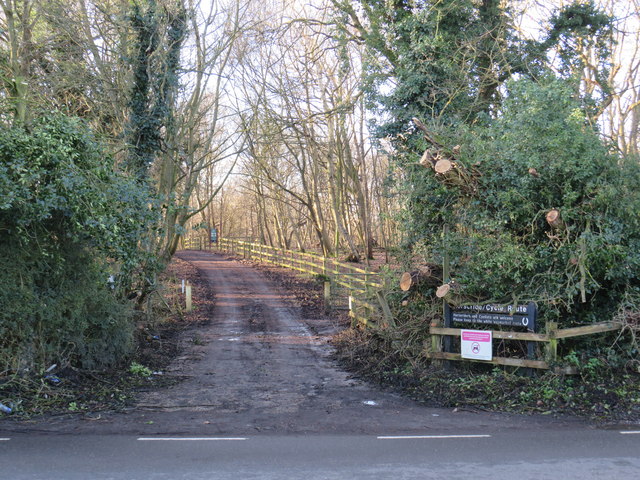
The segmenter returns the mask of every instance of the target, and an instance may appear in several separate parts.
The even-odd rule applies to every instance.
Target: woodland
[[[640,370],[636,337],[640,322],[640,0],[619,0],[0,0],[0,377],[44,370],[52,363],[97,370],[130,361],[134,329],[151,295],[160,288],[158,278],[186,236],[215,228],[221,236],[366,263],[383,254],[397,271],[423,271],[450,259],[450,277],[421,285],[399,317],[394,342],[404,335],[417,345],[425,338],[425,324],[442,309],[435,287],[447,282],[451,303],[536,302],[544,319],[566,327],[610,320],[623,322],[622,335],[604,335],[567,347],[567,356],[601,359],[621,368]]]

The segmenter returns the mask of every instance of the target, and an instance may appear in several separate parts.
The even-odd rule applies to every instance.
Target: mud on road
[[[563,424],[551,418],[469,412],[429,408],[351,377],[331,358],[330,334],[335,332],[335,323],[328,317],[310,317],[292,295],[251,265],[217,254],[189,251],[178,254],[180,258],[193,264],[209,284],[215,299],[210,321],[206,325],[184,332],[181,341],[182,352],[166,370],[164,374],[184,379],[175,385],[142,393],[136,405],[126,412],[106,413],[88,418],[50,418],[15,428],[26,431],[80,433],[99,433],[231,435],[264,433],[277,434],[337,433],[372,434],[455,432],[473,433],[499,429],[559,427]]]

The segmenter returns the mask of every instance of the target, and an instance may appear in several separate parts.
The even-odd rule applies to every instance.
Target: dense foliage
[[[175,101],[176,90],[179,84],[178,73],[180,66],[180,54],[187,32],[185,7],[177,3],[175,11],[164,8],[154,0],[147,0],[141,5],[137,2],[132,2],[129,19],[135,39],[130,60],[133,73],[133,79],[129,105],[130,113],[127,133],[130,152],[127,159],[128,169],[142,179],[147,179],[149,174],[148,170],[156,158],[166,147],[166,137],[173,132]]]
[[[502,1],[497,0],[477,1],[465,0],[424,1],[416,2],[405,0],[382,2],[375,0],[359,0],[358,12],[347,2],[334,1],[347,15],[345,24],[357,28],[359,40],[364,42],[368,52],[365,68],[364,89],[370,101],[370,106],[380,114],[377,123],[377,135],[394,137],[406,129],[413,116],[445,123],[452,121],[473,122],[478,116],[495,110],[501,99],[500,87],[513,73],[531,73],[537,71],[536,63],[541,55],[540,49],[516,36]]]
[[[468,301],[537,301],[542,308],[542,318],[568,324],[613,319],[625,296],[635,294],[639,285],[640,195],[637,190],[640,179],[640,170],[635,162],[623,162],[603,145],[597,133],[586,123],[586,115],[580,104],[571,97],[571,88],[561,81],[553,80],[545,84],[522,81],[512,84],[500,117],[485,127],[447,129],[440,138],[444,144],[460,145],[459,168],[478,173],[459,184],[450,184],[430,169],[415,165],[411,174],[414,185],[410,202],[413,222],[409,223],[410,240],[427,259],[441,260],[445,251],[451,256],[453,278],[459,285],[459,294]],[[560,212],[562,223],[554,227],[547,222],[546,215],[553,208]],[[443,240],[444,225],[452,226]]]
[[[138,240],[154,217],[146,206],[149,196],[145,188],[116,173],[113,162],[87,128],[79,121],[60,116],[43,116],[28,128],[16,127],[0,130],[0,247],[2,251],[0,301],[0,371],[22,371],[44,366],[49,363],[71,363],[87,367],[94,367],[112,364],[123,358],[131,346],[131,313],[119,295],[126,287],[129,270],[139,263]],[[111,288],[107,277],[117,273],[118,282]]]
[[[340,7],[348,20],[344,23],[357,31],[370,54],[366,90],[377,112],[377,135],[390,143],[389,152],[399,169],[391,182],[404,201],[402,221],[406,235],[403,252],[408,261],[441,264],[446,255],[450,260],[452,288],[447,300],[451,303],[499,302],[504,303],[538,302],[542,322],[557,321],[561,327],[620,318],[631,323],[638,308],[640,225],[638,221],[640,172],[636,160],[623,160],[605,144],[594,124],[609,100],[608,73],[613,19],[589,1],[571,3],[553,13],[539,41],[526,41],[519,37],[502,2],[457,0],[413,2],[382,2],[361,0],[357,11],[344,4]],[[420,293],[438,304],[433,288]],[[554,224],[547,222],[547,214],[553,210],[559,217]],[[434,168],[439,159],[450,163],[439,172]],[[637,346],[633,340],[626,352],[636,356]]]

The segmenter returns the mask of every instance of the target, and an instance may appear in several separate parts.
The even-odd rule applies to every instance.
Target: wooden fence
[[[250,242],[231,239],[220,239],[214,247],[206,237],[196,237],[183,240],[183,248],[188,249],[211,250],[215,249],[259,261],[269,263],[311,275],[320,276],[325,280],[324,296],[326,307],[347,308],[354,323],[368,327],[393,326],[395,321],[385,297],[385,287],[380,275],[375,272],[317,254],[288,250]],[[462,328],[446,328],[438,324],[432,324],[429,330],[431,340],[424,352],[425,356],[436,361],[471,361],[499,365],[537,369],[554,369],[557,373],[574,374],[578,372],[576,366],[563,366],[558,364],[558,342],[564,339],[619,330],[623,327],[619,322],[605,322],[558,330],[556,322],[546,322],[546,332],[540,333],[492,330],[492,337],[498,340],[509,341],[536,342],[541,345],[534,358],[494,357],[489,361],[463,359],[460,353],[445,352],[443,338],[460,337]]]
[[[206,237],[201,236],[183,239],[183,249],[216,250],[240,256],[244,258],[276,265],[317,277],[325,282],[324,295],[326,308],[349,309],[349,313],[353,321],[365,325],[375,325],[377,317],[392,323],[392,317],[383,292],[384,284],[379,273],[318,254],[289,250],[251,242],[225,238],[220,238],[216,244],[211,244]]]
[[[494,340],[537,342],[542,345],[539,358],[528,358],[494,357],[490,361],[472,360],[476,362],[508,366],[541,369],[548,369],[553,368],[557,373],[574,374],[578,372],[575,366],[558,365],[558,342],[563,339],[571,338],[619,330],[623,327],[620,322],[603,322],[582,326],[563,329],[558,329],[556,322],[547,322],[545,333],[541,333],[506,331],[491,331]],[[430,348],[425,350],[425,356],[432,359],[438,360],[471,361],[463,357],[458,353],[445,352],[441,341],[436,340],[446,336],[460,337],[462,329],[431,326],[429,331],[434,340]]]

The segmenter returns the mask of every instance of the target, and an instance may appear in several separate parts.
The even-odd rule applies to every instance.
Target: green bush
[[[28,130],[20,127],[0,130],[0,304],[0,373],[40,370],[53,363],[70,364],[87,368],[97,368],[116,364],[130,353],[132,346],[132,312],[117,290],[112,290],[107,283],[110,273],[130,271],[140,261],[138,241],[152,220],[147,189],[117,173],[112,159],[106,154],[92,134],[80,121],[60,116],[48,116],[35,121]]]
[[[84,248],[76,244],[67,244],[54,255],[50,252],[46,256],[25,250],[21,247],[2,245],[3,251],[9,253],[0,257],[0,306],[0,372],[20,372],[40,370],[54,363],[61,365],[71,365],[92,369],[117,364],[131,352],[133,337],[133,325],[130,308],[119,301],[107,285],[107,270],[98,264]]]
[[[640,242],[640,169],[637,162],[624,161],[603,144],[596,130],[589,125],[583,107],[573,97],[570,86],[557,80],[540,83],[523,80],[512,83],[500,115],[482,125],[439,130],[440,142],[450,147],[443,153],[451,155],[452,145],[460,145],[460,152],[453,157],[474,178],[465,185],[448,184],[439,180],[431,169],[416,164],[415,158],[405,166],[406,178],[412,187],[407,204],[407,226],[409,245],[427,261],[441,262],[446,252],[451,257],[452,277],[458,284],[460,297],[467,302],[518,302],[537,301],[542,321],[558,321],[561,326],[611,320],[619,310],[622,301],[639,288]],[[544,216],[552,209],[559,210],[562,220],[560,228],[551,228]],[[450,233],[443,239],[444,225],[449,225]]]

